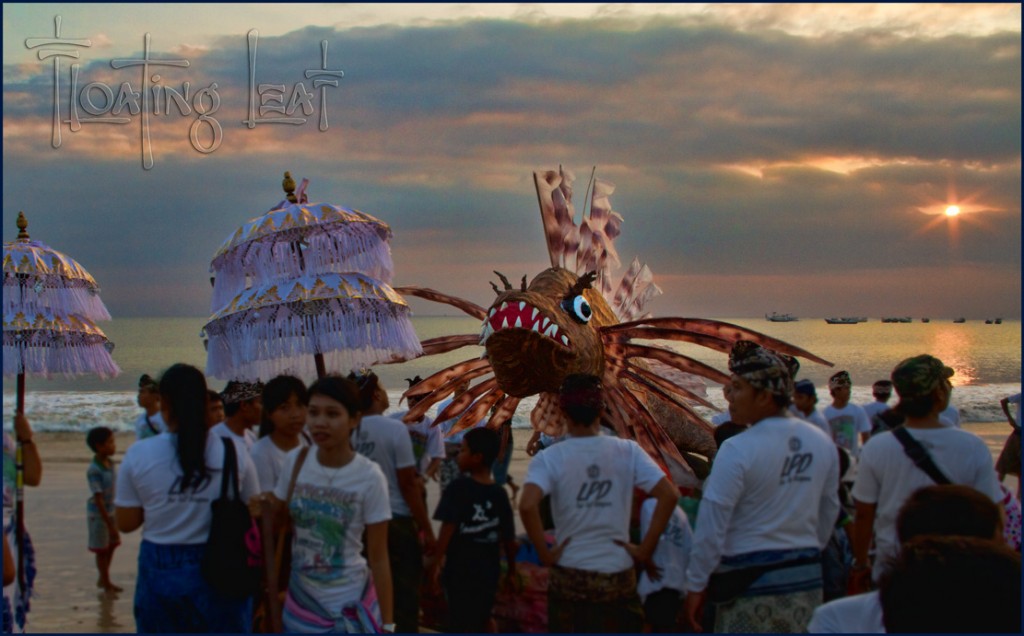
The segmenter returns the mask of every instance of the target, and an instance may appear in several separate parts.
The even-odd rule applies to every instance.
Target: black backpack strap
[[[233,441],[227,437],[221,437],[224,447],[224,460],[220,496],[223,500],[227,498],[229,483],[231,486],[234,500],[240,500],[237,461],[236,453]]]
[[[952,484],[951,480],[939,469],[925,447],[912,436],[908,432],[904,426],[898,426],[891,431],[903,447],[906,455],[924,472],[939,485]]]

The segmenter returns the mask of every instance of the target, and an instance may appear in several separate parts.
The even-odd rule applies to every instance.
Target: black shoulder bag
[[[212,521],[202,565],[202,572],[207,582],[216,590],[225,596],[238,599],[254,595],[261,590],[263,565],[251,553],[246,536],[254,528],[247,504],[240,498],[239,489],[238,464],[233,440],[222,436],[225,454],[221,484],[220,497],[212,502]],[[254,545],[259,546],[258,539]]]
[[[901,425],[892,430],[893,434],[903,447],[905,454],[924,472],[939,485],[951,484],[952,482],[937,466],[925,447],[912,436],[908,432],[905,427]]]

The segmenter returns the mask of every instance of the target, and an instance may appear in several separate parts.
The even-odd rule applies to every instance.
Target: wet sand
[[[41,633],[134,633],[135,625],[132,610],[137,556],[141,537],[140,531],[122,535],[122,544],[115,554],[111,570],[112,580],[125,589],[120,594],[104,594],[96,588],[97,573],[93,555],[87,551],[85,507],[89,495],[85,474],[91,455],[84,442],[84,435],[75,433],[37,433],[36,438],[44,464],[44,475],[40,488],[27,488],[26,523],[37,550],[38,576],[27,631]],[[965,424],[966,429],[980,435],[997,457],[1009,430],[1007,423]],[[510,473],[518,484],[522,484],[529,458],[524,451],[529,432],[517,429]],[[134,434],[118,434],[115,461],[120,461],[124,451],[134,440]],[[432,514],[439,496],[438,485],[432,482],[428,487],[428,506]],[[1008,478],[1006,483],[1015,491],[1017,478]],[[517,531],[523,530],[516,514]]]

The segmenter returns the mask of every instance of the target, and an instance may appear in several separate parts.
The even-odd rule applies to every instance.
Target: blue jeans
[[[188,632],[193,633],[250,633],[252,617],[252,598],[240,600],[226,598],[210,587],[201,573],[201,563],[206,545],[160,545],[143,540],[140,546],[134,608],[137,632],[148,633]]]

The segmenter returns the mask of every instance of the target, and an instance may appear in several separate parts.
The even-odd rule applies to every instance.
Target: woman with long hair
[[[310,388],[306,426],[315,446],[290,452],[274,491],[250,500],[250,510],[259,511],[265,501],[277,507],[285,504],[293,526],[291,573],[283,610],[283,625],[286,632],[315,633],[350,633],[374,630],[394,631],[392,607],[392,590],[387,541],[388,522],[391,516],[386,479],[377,464],[355,452],[351,439],[362,419],[360,396],[356,384],[339,376],[327,376],[316,381]],[[376,594],[379,610],[371,602]],[[365,558],[362,553],[365,532]]]
[[[168,431],[128,448],[121,466],[115,499],[117,524],[121,532],[131,532],[142,527],[142,540],[139,553],[134,612],[138,632],[250,632],[251,599],[231,599],[215,591],[202,576],[201,567],[212,520],[211,503],[219,494],[224,473],[224,444],[214,436],[207,436],[207,385],[203,373],[193,366],[178,363],[166,370],[159,382],[162,415]],[[256,472],[247,454],[238,454],[238,480],[241,496],[246,499],[259,493]]]

